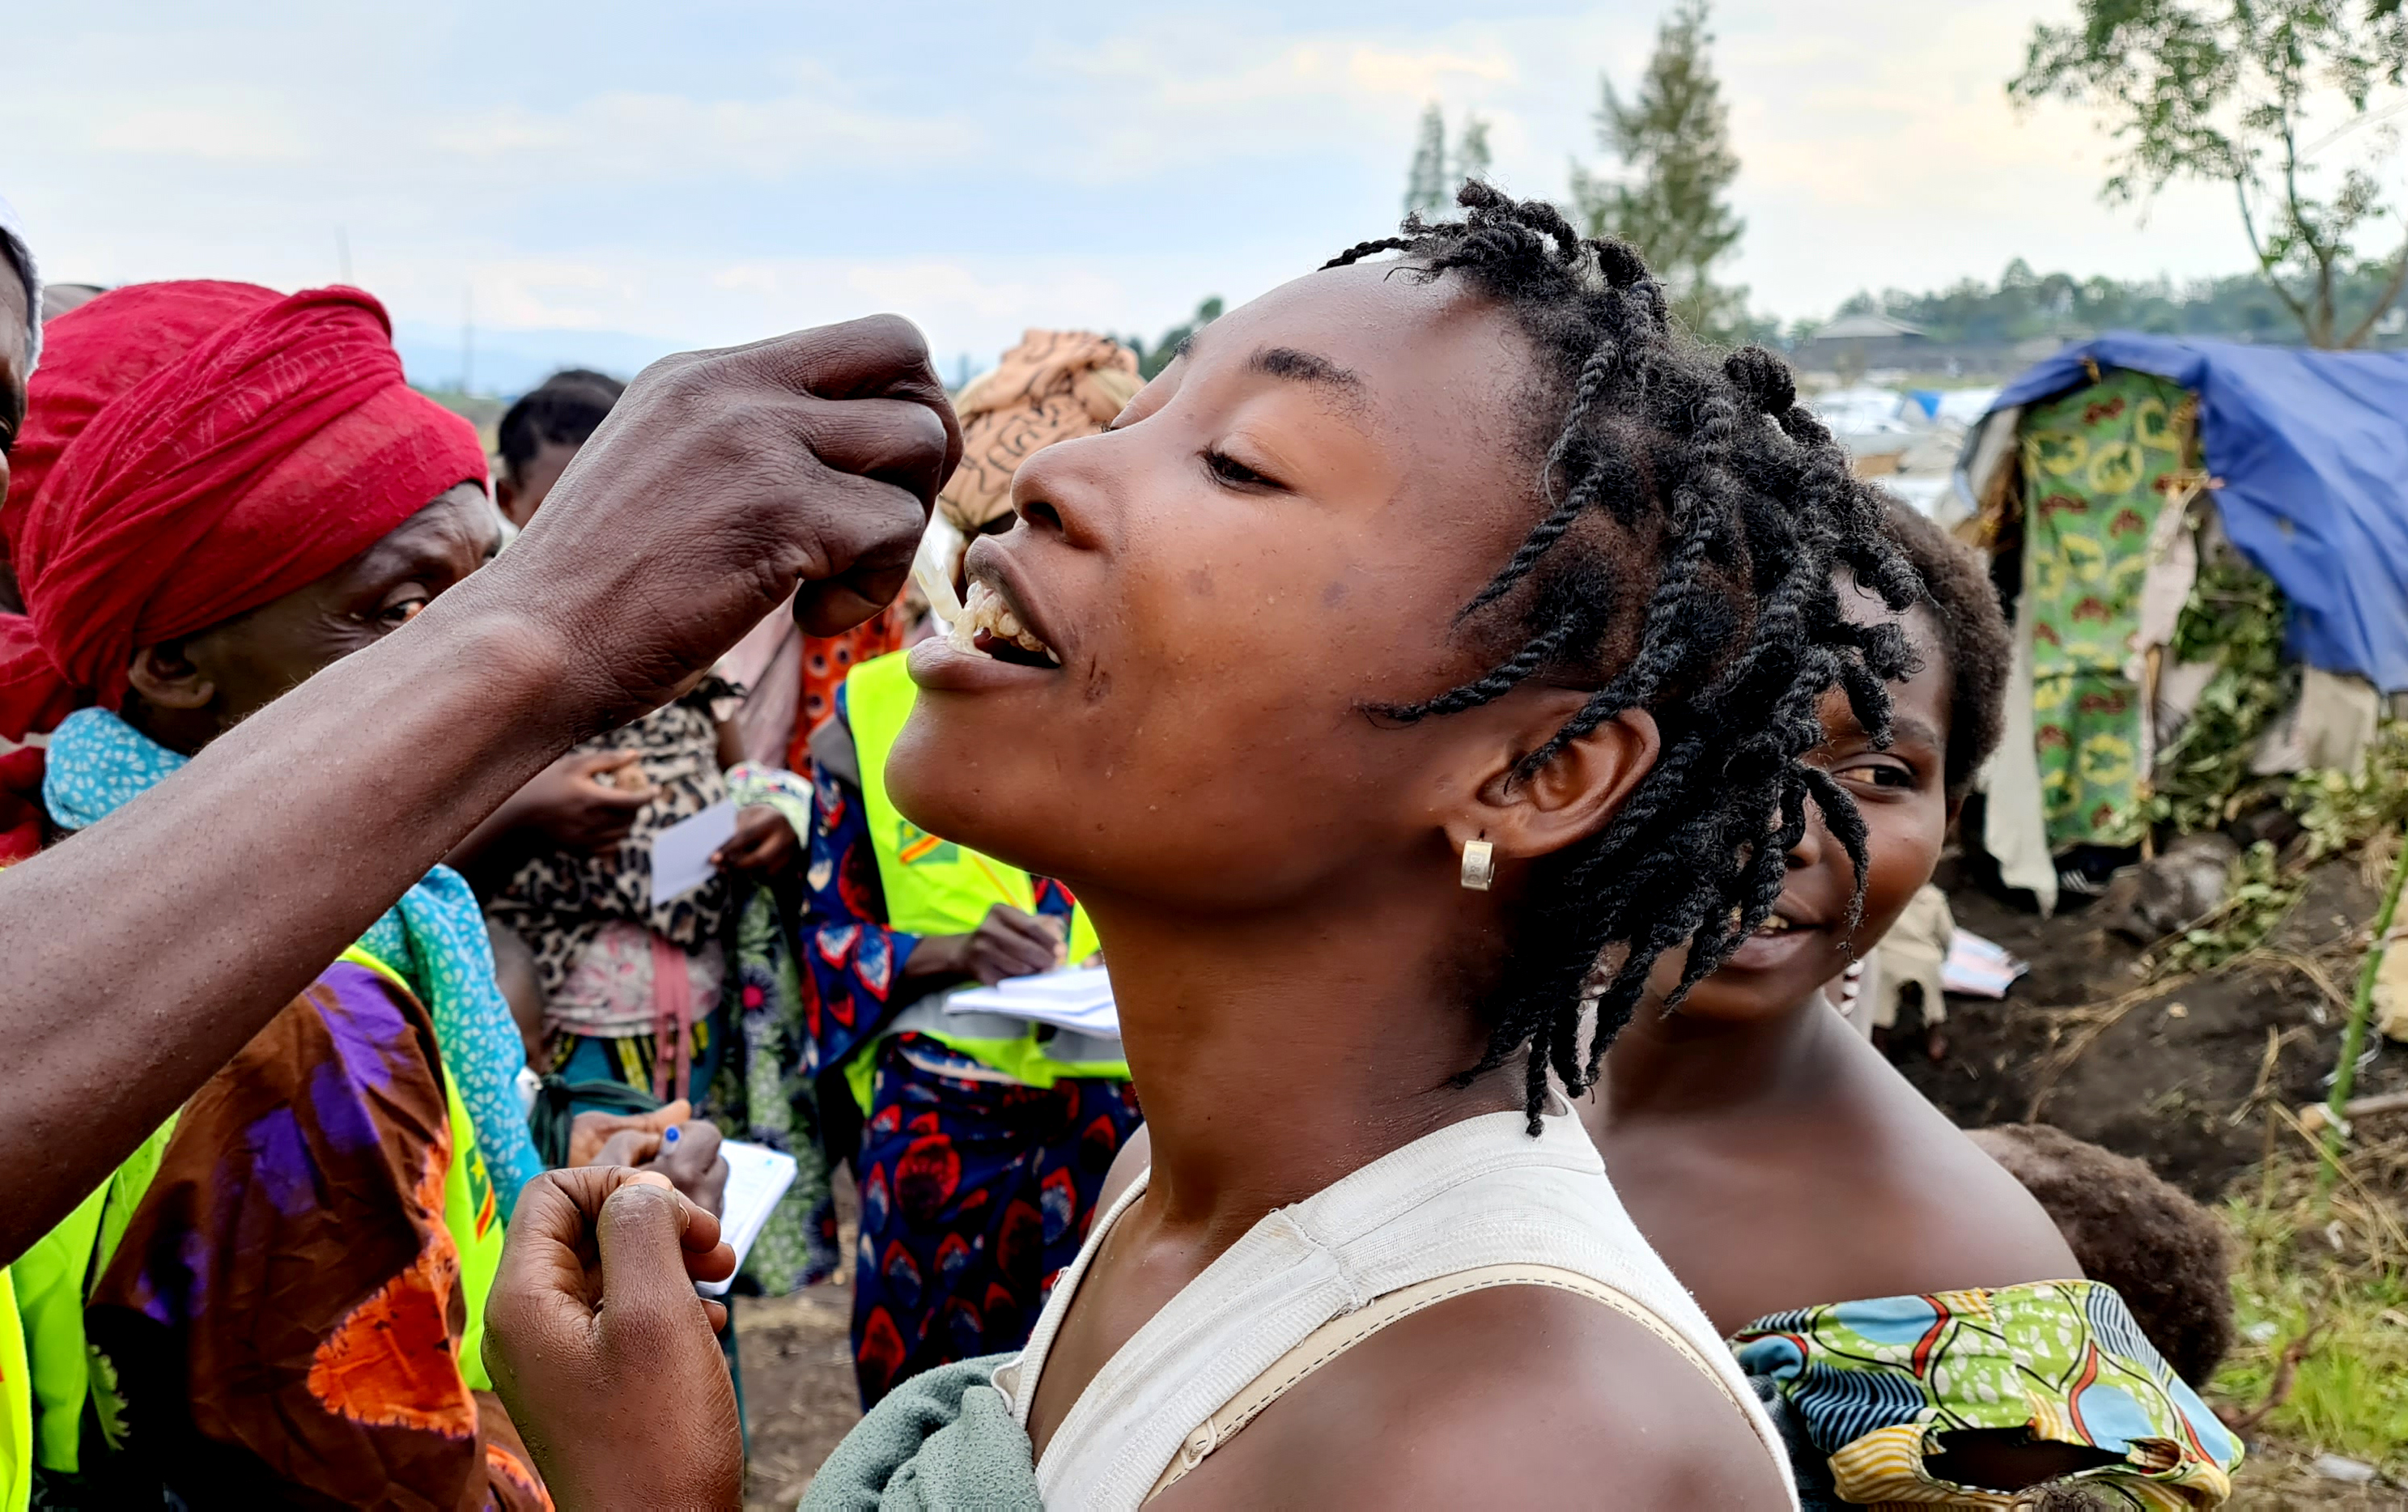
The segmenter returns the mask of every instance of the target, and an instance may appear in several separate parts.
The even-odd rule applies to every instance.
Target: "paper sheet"
[[[710,857],[734,836],[738,809],[731,799],[715,804],[654,834],[652,843],[652,904],[655,909],[709,881],[715,871]]]
[[[1007,980],[994,986],[956,992],[945,1001],[948,1013],[980,1012],[1005,1015],[1102,1037],[1120,1038],[1120,1029],[1109,975],[1103,967],[1073,967],[1030,976]]]
[[[1960,927],[1954,931],[1942,970],[1942,985],[1945,992],[1996,999],[2004,998],[2013,983],[2029,970],[2028,964],[2009,954],[2004,948]]]
[[[796,1163],[793,1156],[752,1142],[724,1141],[719,1147],[729,1167],[721,1217],[723,1236],[735,1251],[738,1272],[752,1243],[756,1240],[777,1204],[796,1176]],[[727,1281],[696,1284],[696,1289],[706,1296],[725,1296],[733,1280],[733,1273]]]

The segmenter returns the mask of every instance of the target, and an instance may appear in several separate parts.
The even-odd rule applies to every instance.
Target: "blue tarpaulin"
[[[2092,382],[2086,362],[2153,374],[2181,384],[2198,396],[2204,466],[2222,485],[2212,494],[2230,540],[2278,584],[2289,602],[2291,654],[2314,667],[2360,675],[2386,693],[2408,689],[2408,353],[2334,353],[2113,333],[2060,352],[2020,376],[1999,394],[1993,410],[2033,402]]]

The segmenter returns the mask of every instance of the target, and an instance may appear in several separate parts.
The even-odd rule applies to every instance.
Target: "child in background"
[[[2053,1126],[2025,1122],[1970,1130],[1971,1140],[2017,1178],[2050,1215],[2089,1279],[2114,1288],[2154,1346],[2185,1381],[2203,1390],[2230,1347],[2234,1332],[2230,1245],[2225,1230],[2210,1212],[2157,1175],[2144,1162],[2082,1141]]]
[[[1998,739],[2009,642],[2001,612],[1978,561],[1918,513],[1890,503],[1884,531],[1921,576],[1926,594],[1902,621],[1921,665],[1891,686],[1893,741],[1877,745],[1835,695],[1823,710],[1827,742],[1807,758],[1855,799],[1860,863],[1820,817],[1797,829],[1774,917],[1670,1013],[1641,1011],[1612,1047],[1605,1082],[1585,1114],[1628,1211],[1780,1410],[1807,1507],[1863,1503],[1997,1506],[2060,1479],[2122,1505],[2214,1506],[2228,1497],[2241,1447],[2157,1353],[2113,1289],[2084,1274],[2046,1210],[1907,1083],[1827,1001],[1821,986],[1882,937],[1930,877],[1956,807]],[[1889,617],[1870,595],[1842,591],[1851,617]]]

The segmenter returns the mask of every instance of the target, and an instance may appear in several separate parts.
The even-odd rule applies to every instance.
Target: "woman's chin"
[[[884,777],[889,797],[900,814],[922,830],[1024,869],[1049,874],[1042,835],[1062,833],[1068,817],[1054,811],[1062,797],[1060,779],[1025,746],[982,738],[924,699],[915,707],[889,755]]]

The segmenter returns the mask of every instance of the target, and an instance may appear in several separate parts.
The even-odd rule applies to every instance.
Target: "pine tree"
[[[1488,138],[1488,122],[1475,115],[1468,114],[1457,140],[1455,155],[1455,174],[1449,182],[1450,201],[1453,190],[1468,180],[1487,180],[1492,161]]]
[[[1403,207],[1407,213],[1438,211],[1453,197],[1446,175],[1445,129],[1440,105],[1435,99],[1429,103],[1421,120],[1418,137],[1410,169]]]
[[[1443,113],[1439,102],[1431,101],[1422,117],[1404,201],[1405,210],[1435,217],[1442,215],[1454,207],[1456,190],[1466,179],[1486,179],[1492,163],[1487,122],[1475,115],[1467,114],[1451,157],[1447,148]]]
[[[1745,227],[1726,198],[1740,166],[1728,140],[1727,113],[1709,56],[1713,40],[1706,0],[1683,0],[1659,27],[1657,45],[1633,97],[1626,101],[1605,79],[1597,122],[1600,144],[1624,164],[1620,177],[1593,176],[1575,163],[1570,182],[1575,219],[1593,236],[1618,238],[1636,246],[1664,283],[1676,313],[1692,331],[1710,339],[1733,340],[1746,328],[1745,288],[1716,284],[1712,270],[1735,249]]]

